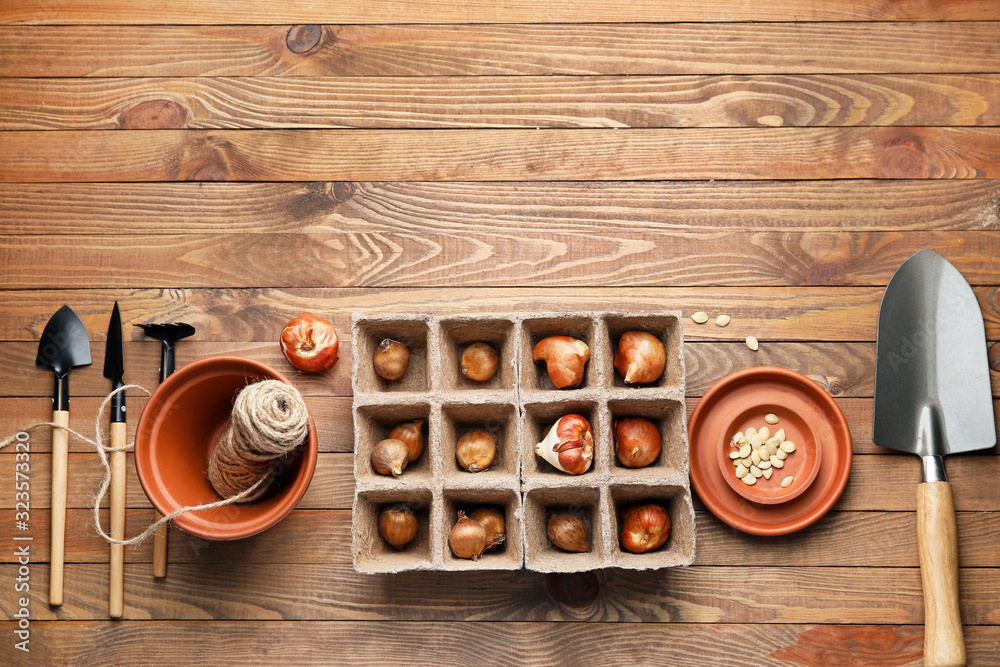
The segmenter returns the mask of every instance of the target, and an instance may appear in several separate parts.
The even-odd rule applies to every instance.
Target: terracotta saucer
[[[838,500],[846,485],[852,463],[852,442],[846,420],[836,403],[822,387],[801,374],[782,368],[760,367],[739,371],[720,380],[700,400],[691,417],[689,426],[691,481],[699,497],[719,519],[738,530],[757,535],[782,535],[801,530],[821,518]],[[803,477],[801,485],[786,493],[781,490],[773,493],[757,492],[756,502],[740,494],[723,474],[719,453],[734,433],[750,426],[760,429],[767,413],[774,413],[782,420],[776,428],[784,428],[799,449],[785,460]],[[749,488],[747,496],[753,496],[754,490]]]

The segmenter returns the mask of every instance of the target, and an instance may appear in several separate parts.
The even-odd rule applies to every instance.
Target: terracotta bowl
[[[733,415],[726,430],[720,433],[720,445],[716,448],[718,465],[723,477],[733,490],[748,500],[763,504],[775,504],[789,501],[801,495],[816,479],[822,460],[822,449],[816,442],[816,438],[807,421],[789,408],[790,401],[784,400],[774,403],[768,402],[767,396],[753,393],[753,383],[748,383],[748,396],[755,396],[758,400],[749,401],[741,411]],[[772,432],[784,429],[787,440],[796,443],[796,450],[783,461],[783,469],[774,468],[771,480],[758,478],[755,485],[747,485],[736,476],[736,468],[729,454],[733,449],[728,442],[735,432],[742,432],[752,426],[758,430],[767,425]],[[775,425],[768,425],[763,418],[770,413],[781,414],[780,422]],[[780,487],[780,481],[788,476],[793,476],[793,482],[787,487]]]
[[[280,373],[259,362],[239,357],[216,356],[189,363],[167,378],[152,395],[139,419],[135,441],[135,460],[140,483],[154,507],[164,516],[182,507],[209,503],[220,500],[207,479],[208,460],[215,444],[228,427],[233,401],[241,389],[253,382],[269,379],[290,383]],[[318,449],[315,422],[310,414],[310,432],[306,446],[297,448],[285,463],[274,493],[254,503],[233,505],[181,514],[173,520],[174,525],[188,533],[208,540],[235,540],[255,535],[275,525],[292,510],[305,493],[315,469]]]

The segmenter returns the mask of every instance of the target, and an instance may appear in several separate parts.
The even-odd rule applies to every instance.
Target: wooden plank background
[[[923,617],[914,512],[919,463],[871,443],[875,327],[882,290],[897,266],[920,248],[936,248],[966,274],[984,311],[996,415],[1000,408],[1000,4],[991,0],[791,0],[782,3],[567,0],[560,3],[416,0],[380,2],[59,0],[0,4],[0,435],[48,417],[51,377],[32,363],[46,319],[65,302],[81,314],[94,343],[95,365],[72,372],[72,427],[88,433],[107,384],[99,364],[111,304],[118,299],[127,329],[127,381],[154,387],[159,349],[130,326],[143,321],[187,321],[199,332],[178,346],[178,365],[223,352],[253,357],[293,375],[317,419],[321,454],[311,489],[289,518],[265,534],[236,543],[212,543],[172,530],[168,578],[152,580],[150,545],[126,550],[125,619],[107,619],[107,549],[89,524],[99,464],[83,442],[71,442],[65,605],[50,609],[47,600],[50,433],[32,433],[31,654],[14,649],[17,560],[10,541],[0,547],[0,664],[587,664],[825,665],[922,664]],[[574,575],[444,573],[362,576],[351,567],[352,434],[350,363],[318,376],[294,374],[275,344],[283,323],[306,308],[333,320],[350,360],[350,313],[429,312],[443,314],[596,309],[728,313],[729,327],[685,323],[688,413],[719,378],[747,366],[776,365],[806,373],[833,394],[850,424],[856,457],[845,494],[827,516],[801,533],[778,538],[746,536],[719,522],[697,499],[697,559],[690,568],[649,573],[610,570]],[[962,609],[970,665],[995,665],[1000,651],[1000,461],[997,448],[948,460],[958,514]],[[14,456],[0,451],[0,540],[14,534]],[[136,534],[152,517],[130,460],[127,533]],[[742,344],[748,334],[761,339],[758,353]]]

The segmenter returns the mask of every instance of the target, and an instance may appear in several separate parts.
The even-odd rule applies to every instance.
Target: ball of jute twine
[[[166,515],[146,528],[143,532],[130,539],[122,540],[115,539],[103,530],[100,520],[100,505],[109,492],[111,477],[111,468],[108,454],[117,451],[126,451],[134,449],[134,442],[117,448],[111,447],[105,443],[104,417],[114,396],[128,389],[137,389],[149,396],[151,392],[140,385],[129,384],[118,388],[110,393],[104,400],[98,410],[95,422],[95,438],[92,439],[74,430],[51,421],[35,423],[20,429],[13,435],[0,442],[0,450],[18,441],[17,436],[21,432],[29,433],[39,428],[48,427],[61,429],[95,448],[104,469],[104,474],[98,490],[93,499],[93,519],[96,532],[108,542],[112,544],[127,546],[140,544],[153,535],[160,527],[182,514],[201,510],[212,509],[243,501],[263,487],[269,488],[274,481],[271,476],[262,476],[254,480],[252,485],[235,494],[214,502],[199,505],[180,508]],[[299,403],[305,414],[306,436],[308,432],[308,413],[301,395],[295,390],[296,399],[285,399]],[[246,425],[247,421],[240,418],[240,423]],[[248,388],[255,385],[248,385],[241,394]],[[292,410],[297,415],[299,410]]]
[[[276,380],[265,380],[247,386],[236,397],[232,411],[231,425],[213,451],[209,464],[208,477],[215,491],[224,499],[242,494],[240,502],[250,503],[261,498],[270,492],[281,468],[280,459],[290,453],[307,439],[309,428],[309,414],[301,394],[292,385]]]

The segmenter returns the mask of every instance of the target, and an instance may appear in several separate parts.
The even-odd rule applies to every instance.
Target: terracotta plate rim
[[[813,524],[828,512],[842,495],[848,480],[853,460],[852,441],[847,421],[836,402],[819,384],[800,373],[783,368],[766,366],[745,369],[731,374],[716,382],[700,399],[691,416],[688,427],[691,482],[700,499],[715,516],[726,524],[743,532],[763,536],[780,536],[799,531]],[[735,504],[747,501],[729,486],[721,477],[714,450],[711,457],[702,457],[698,452],[697,430],[716,397],[730,389],[734,385],[754,376],[784,384],[794,391],[804,394],[826,406],[828,414],[832,415],[832,421],[829,425],[837,436],[837,441],[828,448],[834,449],[836,456],[828,452],[824,457],[824,462],[832,463],[831,459],[836,458],[837,469],[822,495],[812,500],[802,496],[777,505],[759,505],[771,508],[795,508],[800,510],[796,517],[788,520],[765,521],[744,519],[732,508]],[[717,477],[721,492],[714,491],[703,477],[702,466],[706,466],[706,473]],[[712,459],[701,462],[701,458]]]

